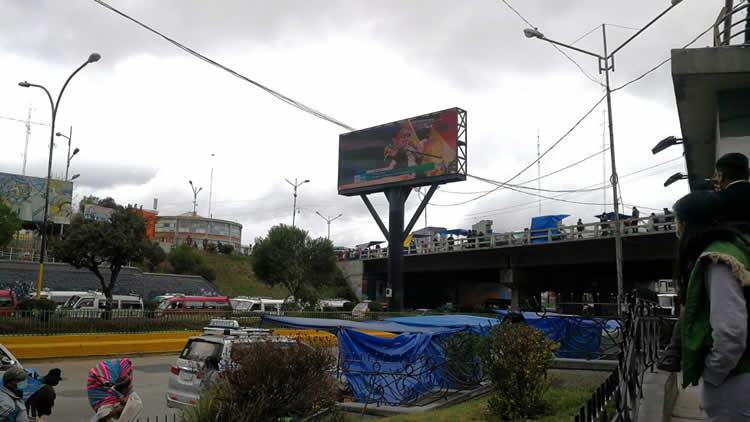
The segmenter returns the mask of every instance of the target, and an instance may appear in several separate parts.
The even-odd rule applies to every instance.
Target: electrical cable
[[[508,184],[526,171],[539,161],[564,140],[603,102],[606,96],[604,96],[596,102],[573,126],[546,150],[534,160],[520,171],[503,183]],[[460,206],[480,199],[502,188],[502,186],[499,186],[494,189],[489,191],[474,198],[454,204],[446,204],[440,206]]]
[[[522,209],[525,207],[537,206],[538,201],[535,201],[526,203],[513,205],[497,209],[480,211],[475,213],[466,214],[466,219],[480,218],[482,217],[500,214],[503,214],[497,211],[504,211],[518,208]],[[625,179],[633,176],[673,162],[682,159],[681,156],[632,172],[621,176],[621,179]],[[612,186],[608,183],[599,183],[582,188],[585,189],[593,188],[599,186],[603,188]],[[570,193],[566,193],[552,197],[553,198],[561,197],[571,195]],[[433,206],[440,206],[440,204],[429,204]],[[649,207],[641,207],[645,209],[654,209]],[[664,170],[661,170],[653,175],[661,173]],[[612,205],[611,202],[605,205]]]
[[[533,179],[519,183],[518,187],[519,186],[526,185],[537,181],[561,172],[569,169],[575,166],[579,165],[592,158],[594,158],[605,152],[609,150],[609,147],[602,150],[588,156],[574,163],[568,165],[562,168]],[[461,192],[441,190],[440,192],[452,194],[482,194],[490,191],[468,192]]]
[[[570,44],[570,45],[574,45],[592,33],[601,28],[601,25],[597,25],[589,31],[584,34],[571,43]]]
[[[236,77],[252,84],[278,99],[300,110],[353,132],[354,128],[334,118],[295,100],[245,76],[232,69],[225,66],[165,35],[145,24],[108,4],[102,0],[92,0],[96,3],[129,20],[158,36],[175,46],[192,55],[229,73]]]
[[[4,116],[0,116],[0,119],[2,119],[19,122],[23,123],[27,123],[26,119],[25,120],[9,117]],[[32,121],[27,122],[30,123],[29,124],[44,126],[49,127],[50,125],[51,124],[36,122]]]

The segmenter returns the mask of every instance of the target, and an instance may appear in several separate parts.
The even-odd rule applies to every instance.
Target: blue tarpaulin
[[[528,325],[541,331],[547,339],[560,344],[556,354],[558,357],[575,358],[592,358],[599,354],[602,337],[602,329],[615,330],[620,326],[616,321],[605,321],[597,319],[584,319],[576,316],[551,313],[539,314],[532,312],[515,312],[522,315]],[[503,318],[512,312],[502,310],[494,311]]]
[[[548,232],[548,229],[555,229],[550,232],[555,235],[560,233],[556,230],[559,222],[570,215],[549,215],[545,216],[533,217],[531,223],[531,233],[532,243],[540,243],[547,242],[546,236]],[[545,236],[545,238],[541,238],[533,239],[539,236]]]
[[[437,333],[445,330],[444,328],[434,327],[424,327],[410,326],[387,321],[373,321],[363,322],[334,319],[312,318],[276,316],[263,315],[261,321],[261,326],[270,323],[274,323],[293,328],[321,330],[330,332],[335,334],[341,329],[345,328],[365,330],[380,331],[395,333]]]
[[[440,370],[444,355],[435,340],[461,330],[443,330],[439,333],[404,333],[392,338],[380,338],[345,328],[338,332],[338,341],[343,374],[352,387],[352,392],[357,401],[393,404],[405,404],[445,382],[440,379]],[[408,372],[410,376],[403,376]]]
[[[461,328],[470,328],[474,334],[486,335],[491,327],[501,322],[496,318],[471,316],[467,315],[439,315],[437,316],[424,316],[402,317],[387,318],[383,321],[393,322],[407,326],[426,327]]]
[[[443,236],[452,235],[468,236],[468,231],[463,229],[453,229],[451,230],[447,230],[439,233]]]
[[[32,369],[24,369],[27,373],[27,377],[25,385],[23,389],[23,400],[26,401],[30,398],[30,396],[39,390],[44,384],[39,380],[36,372]],[[0,386],[4,385],[3,384],[1,377],[0,378]]]

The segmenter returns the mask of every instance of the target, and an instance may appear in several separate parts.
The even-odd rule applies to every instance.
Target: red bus
[[[17,300],[16,296],[14,292],[10,290],[0,290],[0,316],[14,316],[16,310],[17,304]]]

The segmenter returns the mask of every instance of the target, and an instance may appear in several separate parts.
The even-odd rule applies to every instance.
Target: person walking
[[[748,167],[748,159],[744,154],[738,153],[728,153],[719,158],[716,163],[715,177],[719,191],[721,211],[724,218],[729,221],[750,221],[750,183],[748,179],[750,175],[750,170]]]
[[[26,382],[27,375],[21,366],[16,365],[8,369],[3,375],[3,384],[0,388],[0,421],[6,422],[28,422],[26,407],[23,398],[23,388]]]
[[[631,215],[632,219],[630,224],[632,233],[638,233],[638,221],[640,214],[639,210],[634,206],[632,209],[632,213]]]
[[[581,218],[579,218],[577,222],[577,224],[578,238],[580,239],[583,237],[582,234],[583,233],[585,228],[583,223],[582,222]]]
[[[665,223],[664,227],[665,231],[671,231],[672,229],[672,223],[674,219],[673,214],[667,207],[663,208],[664,218],[664,223]]]
[[[657,231],[655,223],[656,223],[656,216],[654,212],[652,212],[648,219],[647,232],[652,232]]]
[[[26,402],[26,408],[28,413],[32,420],[45,421],[47,416],[51,415],[56,397],[56,393],[54,387],[58,385],[61,380],[61,371],[58,367],[49,371],[41,380],[44,385],[39,390],[32,394]]]
[[[750,389],[750,351],[747,347],[749,318],[748,313],[748,301],[750,294],[750,226],[745,222],[720,222],[720,213],[715,205],[719,200],[719,194],[711,191],[695,191],[681,198],[675,205],[677,235],[680,240],[677,268],[679,274],[680,302],[685,306],[680,327],[682,351],[683,388],[702,382],[700,404],[707,414],[709,422],[733,422],[750,421],[750,403],[747,399],[747,393]]]

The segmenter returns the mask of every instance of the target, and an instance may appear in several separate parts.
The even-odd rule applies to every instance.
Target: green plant
[[[483,380],[483,372],[479,352],[480,337],[470,331],[458,332],[437,341],[438,345],[442,350],[445,361],[441,368],[441,376],[450,383],[452,388],[465,388],[479,385]]]
[[[533,418],[543,415],[549,407],[543,400],[543,396],[550,386],[545,376],[553,361],[553,343],[547,340],[541,332],[521,323],[503,323],[492,328],[489,335],[484,339],[480,348],[480,355],[484,369],[491,382],[491,392],[488,402],[488,409],[490,414],[502,420],[511,420]]]
[[[198,275],[203,277],[208,281],[212,282],[216,280],[216,270],[212,267],[205,264],[201,264],[193,271]]]
[[[214,397],[214,393],[210,391],[203,395],[199,401],[194,406],[184,409],[180,417],[180,422],[214,422],[218,421],[216,414],[217,403]]]
[[[335,364],[335,358],[327,349],[296,343],[257,342],[233,348],[232,359],[235,363],[224,375],[224,381],[216,386],[214,390],[215,412],[214,419],[202,419],[209,420],[246,422],[255,421],[273,421],[290,417],[296,420],[311,416],[319,411],[333,406],[337,392],[333,377],[328,372]]]
[[[179,245],[171,250],[167,257],[168,261],[171,265],[176,273],[181,274],[193,274],[200,265],[203,264],[203,260],[199,252],[187,243]]]
[[[149,272],[154,272],[157,266],[166,260],[167,255],[166,253],[157,242],[149,242],[147,247],[144,250],[144,263]]]
[[[343,305],[343,311],[347,312],[351,312],[353,310],[357,303],[356,301],[348,301],[350,302],[345,302]]]
[[[5,246],[13,237],[14,233],[15,233],[22,228],[22,221],[18,218],[17,213],[13,211],[10,205],[4,200],[0,198],[0,247]]]

